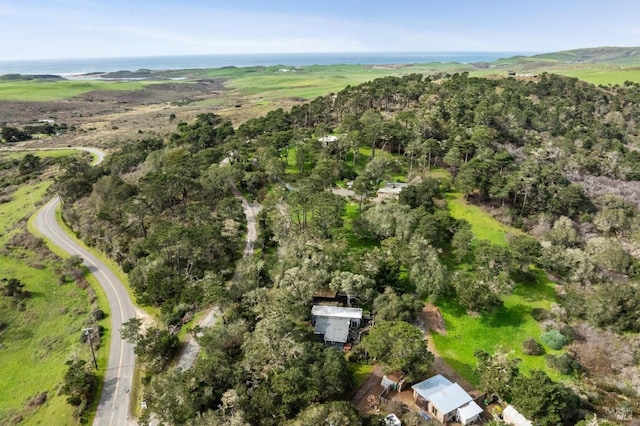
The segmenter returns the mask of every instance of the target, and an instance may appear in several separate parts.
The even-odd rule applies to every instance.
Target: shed
[[[381,385],[386,389],[390,389],[398,391],[402,391],[402,388],[405,383],[404,377],[404,373],[400,371],[395,371],[384,375],[381,381]]]
[[[339,137],[334,135],[328,135],[318,138],[318,141],[322,143],[322,144],[325,148],[330,146],[330,144],[337,142],[339,139]]]

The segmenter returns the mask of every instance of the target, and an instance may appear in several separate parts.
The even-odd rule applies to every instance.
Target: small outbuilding
[[[395,371],[384,375],[381,381],[381,384],[385,389],[397,391],[401,392],[405,383],[404,377],[405,377],[404,373],[399,371]]]
[[[332,144],[338,141],[340,137],[333,135],[328,135],[318,138],[318,141],[321,142],[323,147],[327,148]]]
[[[442,423],[457,421],[464,425],[469,424],[480,419],[483,410],[473,399],[473,398],[456,383],[453,383],[441,375],[436,375],[424,381],[412,386],[415,401],[417,406],[425,409],[428,413]]]

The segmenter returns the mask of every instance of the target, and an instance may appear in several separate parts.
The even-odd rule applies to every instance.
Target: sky
[[[478,51],[531,52],[539,53],[588,47],[611,46],[640,46],[640,1],[636,0],[392,0],[225,0],[0,0],[0,60],[145,56],[246,53],[343,52],[391,52]]]

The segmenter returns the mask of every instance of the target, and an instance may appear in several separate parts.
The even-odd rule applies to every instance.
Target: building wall
[[[440,410],[439,410],[430,402],[428,404],[428,413],[437,419],[439,422],[444,423],[449,420],[446,419],[444,412],[443,414]]]

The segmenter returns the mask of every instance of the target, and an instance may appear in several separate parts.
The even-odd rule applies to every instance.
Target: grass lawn
[[[351,251],[362,251],[370,249],[379,245],[378,241],[359,238],[353,231],[353,221],[357,219],[359,215],[359,208],[358,203],[350,202],[346,206],[345,216],[343,216],[344,226],[342,231]]]
[[[287,153],[286,163],[285,170],[285,176],[289,175],[292,176],[297,177],[299,173],[299,168],[296,163],[297,147],[293,146],[288,148]]]

